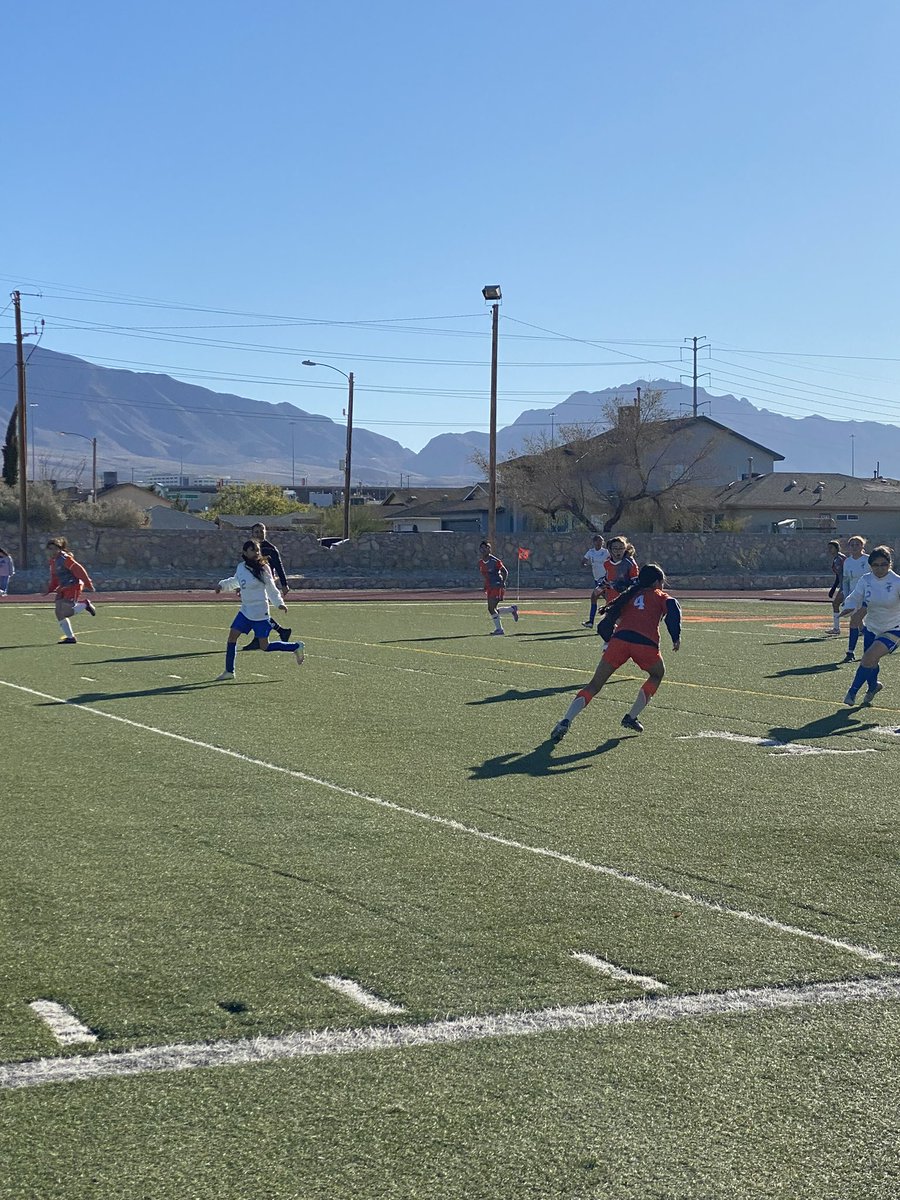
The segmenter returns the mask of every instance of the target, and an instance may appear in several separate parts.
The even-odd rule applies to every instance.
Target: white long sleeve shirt
[[[849,596],[863,575],[870,571],[867,554],[863,554],[856,560],[851,554],[845,558],[842,575],[842,590],[845,597]]]
[[[256,578],[245,562],[241,561],[238,565],[233,576],[219,581],[219,588],[224,591],[240,589],[241,601],[241,611],[248,620],[255,621],[264,620],[268,617],[270,605],[276,607],[283,604],[282,597],[276,586],[270,568],[263,568],[262,580]]]
[[[863,575],[845,601],[842,612],[851,612],[863,606],[867,608],[864,620],[866,628],[877,636],[891,630],[900,629],[900,576],[892,570],[880,580],[870,572]]]

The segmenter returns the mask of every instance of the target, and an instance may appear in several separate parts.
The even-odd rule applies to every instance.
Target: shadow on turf
[[[553,756],[554,743],[549,739],[527,754],[508,753],[486,760],[483,764],[470,766],[470,779],[474,781],[489,780],[516,775],[526,775],[534,777],[554,776],[590,768],[589,760],[616,748],[623,739],[614,736],[591,750],[563,756]]]
[[[216,650],[165,654],[151,654],[131,656],[116,656],[101,660],[82,661],[81,665],[102,665],[110,663],[147,662],[199,657],[222,654],[221,649]]]
[[[173,694],[183,694],[213,686],[218,686],[218,680],[206,680],[199,682],[168,685],[162,687],[120,692],[99,692],[83,693],[62,702],[71,705],[89,704],[94,702]],[[273,680],[259,680],[252,683],[242,681],[242,687],[265,685],[277,682]],[[60,701],[46,701],[37,706],[57,706]]]
[[[562,686],[528,690],[510,688],[502,693],[466,702],[466,706],[480,706],[505,702],[547,698],[562,695],[570,695],[577,691],[577,684],[569,683]],[[603,688],[614,688],[616,684],[623,684],[633,682],[633,680],[623,678],[619,680],[611,679]],[[586,668],[584,676],[589,676],[591,668]]]
[[[811,721],[800,727],[772,727],[767,736],[780,742],[785,743],[852,734],[857,734],[862,730],[873,727],[877,722],[864,725],[857,720],[859,710],[841,709],[831,715]]]
[[[806,676],[832,672],[840,669],[844,664],[837,662],[832,662],[824,664],[816,664],[804,667],[781,670],[765,677],[769,679],[774,679],[795,676]],[[858,664],[846,664],[853,666]]]

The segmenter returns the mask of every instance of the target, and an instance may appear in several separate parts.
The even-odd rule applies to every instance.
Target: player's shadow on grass
[[[183,683],[154,688],[120,692],[90,692],[71,697],[62,703],[73,705],[91,704],[97,702],[153,696],[157,697],[167,695],[184,694],[218,685],[216,680],[207,680],[194,683]],[[274,680],[260,680],[251,684],[245,683],[241,686],[255,686],[277,682]],[[57,706],[59,701],[46,701],[37,706]]]
[[[807,676],[833,672],[839,670],[843,664],[836,662],[830,662],[825,664],[815,664],[807,666],[782,670],[766,676],[769,679],[774,679],[795,676]]]
[[[379,644],[387,645],[396,644],[410,644],[436,642],[455,640],[464,640],[490,637],[490,633],[482,631],[464,634],[450,635],[436,635],[427,637],[396,639],[383,639]]]
[[[774,727],[769,730],[768,737],[783,743],[797,742],[850,734],[856,734],[876,723],[862,724],[858,721],[858,711],[842,709],[827,716],[813,720],[802,726],[796,727]]]
[[[221,649],[215,650],[165,654],[151,654],[131,656],[117,656],[101,660],[91,660],[80,665],[102,665],[110,663],[151,662],[197,657],[221,655]]]
[[[761,643],[765,646],[813,645],[825,641],[831,641],[835,639],[823,638],[819,635],[814,636],[790,639],[781,640],[765,643]]]
[[[565,755],[554,754],[554,744],[549,739],[529,753],[523,754],[510,753],[496,756],[487,760],[483,764],[470,766],[470,781],[490,780],[519,775],[535,777],[555,776],[588,769],[591,765],[589,760],[616,748],[622,739],[614,736],[591,750]]]
[[[514,688],[510,688],[502,693],[466,702],[467,706],[480,706],[504,702],[552,697],[564,694],[569,694],[574,690],[571,683],[566,685],[541,689],[536,689],[528,691]]]

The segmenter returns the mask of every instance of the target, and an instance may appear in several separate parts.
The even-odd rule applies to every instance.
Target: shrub
[[[146,527],[149,523],[149,516],[134,504],[124,500],[101,500],[93,504],[84,502],[71,505],[66,515],[68,520],[106,528],[131,529]]]

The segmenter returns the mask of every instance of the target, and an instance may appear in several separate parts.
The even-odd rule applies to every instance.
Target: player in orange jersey
[[[480,544],[480,553],[479,566],[486,595],[488,612],[495,626],[491,636],[503,636],[504,632],[499,613],[508,613],[513,616],[514,622],[519,622],[518,605],[500,606],[500,601],[504,600],[505,587],[508,577],[508,570],[500,559],[492,553],[492,548],[489,542],[483,540]]]
[[[65,536],[48,540],[46,547],[48,553],[50,576],[47,593],[56,593],[55,607],[56,617],[63,635],[58,641],[62,644],[74,644],[77,640],[71,625],[71,617],[86,610],[92,617],[97,613],[91,601],[81,599],[84,588],[93,591],[94,587],[88,572],[71,554]]]
[[[641,733],[643,728],[637,717],[658,689],[665,673],[665,666],[659,650],[659,625],[664,619],[676,653],[680,649],[681,611],[678,602],[664,591],[665,574],[657,564],[645,564],[640,570],[634,583],[609,606],[597,630],[609,642],[591,681],[577,693],[563,719],[557,723],[551,735],[553,742],[559,742],[569,730],[572,721],[590,702],[619,666],[631,660],[649,675],[631,709],[622,719],[622,727]]]

